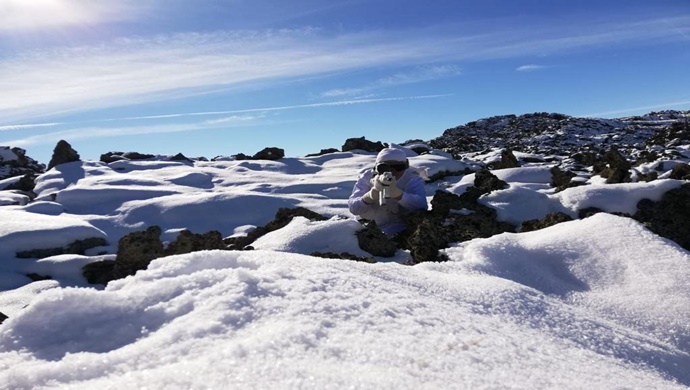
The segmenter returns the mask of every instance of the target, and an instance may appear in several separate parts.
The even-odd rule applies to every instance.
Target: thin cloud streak
[[[244,127],[256,125],[256,121],[263,119],[264,115],[235,115],[230,117],[187,124],[156,125],[142,126],[107,127],[85,127],[43,134],[4,142],[8,144],[20,147],[39,144],[54,143],[62,139],[68,139],[73,140],[115,137],[133,135],[172,133],[227,128]],[[305,108],[330,107],[369,103],[438,98],[452,95],[431,95],[355,100],[288,106],[222,111],[186,113],[165,115],[117,118],[100,121],[88,121],[91,122],[122,121],[154,119],[221,115],[258,112],[263,113]],[[63,125],[70,125],[70,123],[63,123]]]
[[[690,100],[686,100],[680,101],[671,102],[660,104],[637,107],[597,113],[585,114],[580,116],[587,117],[605,117],[622,114],[636,112],[641,112],[658,109],[668,109],[668,107],[686,106],[690,109]]]
[[[540,70],[546,68],[546,67],[541,65],[529,64],[531,65],[526,65],[520,66],[515,70],[518,72],[530,72]]]
[[[0,131],[10,131],[37,128],[52,127],[57,126],[62,124],[63,123],[54,122],[52,123],[40,123],[32,124],[12,125],[0,126]]]

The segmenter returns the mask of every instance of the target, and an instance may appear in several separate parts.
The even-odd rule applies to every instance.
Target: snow
[[[393,258],[373,264],[309,256],[314,252],[346,252],[360,256],[371,256],[359,248],[355,234],[362,227],[347,210],[346,200],[360,170],[373,166],[375,154],[345,152],[313,157],[262,161],[177,162],[163,161],[76,162],[59,166],[38,178],[38,202],[0,208],[0,311],[9,317],[0,326],[0,387],[15,389],[54,388],[84,389],[103,388],[193,389],[222,388],[404,388],[533,389],[632,388],[683,389],[690,385],[690,253],[669,240],[657,236],[632,219],[602,213],[532,232],[503,234],[456,244],[445,250],[451,261],[404,266],[409,254],[402,250]],[[559,210],[573,215],[580,208],[596,207],[609,212],[632,212],[641,198],[656,199],[684,182],[666,179],[647,183],[606,184],[596,180],[555,194],[549,185],[548,166],[493,171],[510,186],[480,197],[482,203],[497,210],[498,218],[515,224]],[[204,251],[155,259],[146,270],[100,287],[86,284],[80,269],[89,262],[114,259],[117,241],[125,234],[156,224],[164,231],[162,239],[170,242],[183,227],[199,233],[217,229],[225,237],[247,232],[272,220],[279,207],[306,207],[330,218],[320,222],[296,216],[287,226],[264,235],[252,244],[254,251]],[[91,236],[107,239],[106,254],[52,256],[41,259],[16,259],[19,250],[60,247]],[[409,153],[411,165],[433,173],[474,167],[471,161],[455,161],[440,151],[419,156]],[[444,178],[448,189],[459,194],[473,182],[473,175]],[[32,282],[25,274],[49,275],[54,279]],[[439,183],[428,183],[428,194],[439,188]]]

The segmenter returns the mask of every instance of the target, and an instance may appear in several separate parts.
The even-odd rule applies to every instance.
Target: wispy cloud
[[[427,81],[453,77],[462,73],[456,65],[434,65],[432,66],[419,66],[404,72],[398,72],[386,77],[378,79],[367,85],[357,87],[341,88],[331,89],[320,94],[321,97],[361,96],[366,93],[370,93],[385,88],[418,83]]]
[[[660,104],[641,106],[638,107],[621,109],[603,112],[594,113],[579,115],[585,117],[605,117],[616,116],[624,114],[631,114],[647,112],[651,110],[662,109],[667,109],[670,107],[685,107],[686,109],[690,109],[690,100],[682,100],[680,101],[673,101]]]
[[[396,66],[418,67],[432,59],[440,63],[455,63],[500,58],[523,58],[527,56],[609,45],[653,43],[662,40],[684,40],[690,28],[690,15],[669,19],[587,26],[587,30],[546,26],[531,26],[523,31],[495,30],[490,34],[474,34],[470,31],[461,32],[433,31],[378,32],[335,35],[311,29],[252,32],[221,32],[205,34],[190,33],[143,38],[123,39],[98,46],[74,47],[24,53],[0,60],[0,84],[4,87],[0,99],[0,117],[4,123],[74,111],[81,111],[157,101],[199,94],[211,90],[249,87],[266,88],[276,81],[325,75],[337,72]],[[446,77],[459,69],[451,67],[422,67],[416,72],[396,74],[364,86],[329,91],[324,96],[338,97],[362,95],[369,89],[418,82],[426,77]]]
[[[266,113],[280,111],[309,108],[345,106],[350,105],[397,101],[441,98],[451,95],[427,95],[370,99],[344,100],[340,101],[299,105],[256,108],[240,110],[194,112],[163,115],[117,118],[113,118],[90,122],[126,122],[136,120],[159,119],[212,116],[233,114],[258,113],[258,115],[233,115],[221,118],[185,124],[161,124],[130,126],[94,126],[80,127],[12,140],[3,142],[11,145],[22,147],[30,145],[55,143],[61,139],[67,139],[74,140],[113,137],[132,135],[155,134],[196,131],[220,128],[227,128],[253,126],[266,117]],[[59,125],[75,126],[80,123],[63,123]],[[42,124],[35,124],[34,127]]]
[[[60,125],[62,123],[54,122],[52,123],[42,123],[30,124],[12,125],[0,126],[0,131],[11,131],[28,129],[37,128],[52,127]]]
[[[527,65],[522,65],[515,69],[518,72],[530,72],[540,70],[546,68],[546,66],[531,64]]]

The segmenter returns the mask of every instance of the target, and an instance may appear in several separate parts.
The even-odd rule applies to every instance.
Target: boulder
[[[260,151],[255,154],[251,159],[258,160],[276,160],[281,159],[285,157],[285,153],[283,149],[275,147],[267,147]]]
[[[347,139],[342,147],[343,152],[355,150],[362,150],[370,152],[379,152],[386,147],[379,141],[375,143],[371,141],[367,141],[365,137],[361,137],[359,138],[353,138]]]
[[[363,257],[344,252],[343,253],[323,252],[313,252],[308,255],[315,257],[325,258],[340,259],[356,261],[370,263],[376,263],[375,259],[368,257]]]
[[[690,165],[686,164],[678,164],[673,167],[671,171],[670,178],[680,180],[686,180],[690,181]]]
[[[48,166],[48,170],[58,165],[71,162],[80,161],[80,156],[71,146],[67,141],[60,140],[57,144],[53,151],[53,154]]]
[[[329,148],[327,149],[321,149],[320,152],[311,154],[308,154],[304,157],[314,157],[332,153],[340,152],[340,150],[333,148]]]
[[[106,285],[109,281],[114,280],[113,275],[113,270],[115,266],[115,260],[105,260],[89,263],[82,267],[82,274],[89,284],[97,284]]]
[[[0,312],[0,324],[5,321],[5,320],[9,318],[4,314]]]
[[[666,192],[660,201],[656,202],[646,199],[641,200],[637,206],[638,211],[632,217],[643,224],[649,229],[656,234],[674,241],[686,250],[690,250],[690,182],[678,188]]]
[[[4,146],[0,146],[0,181],[12,177],[28,175],[34,177],[45,172],[45,165],[39,163],[35,160],[27,156],[25,150],[17,147],[12,148]]]
[[[149,264],[153,259],[164,256],[164,248],[160,238],[162,232],[159,226],[152,226],[143,231],[130,233],[121,238],[118,243],[117,255],[112,272],[112,278],[115,279],[123,278],[130,275],[134,275],[136,271],[146,269]]]
[[[560,212],[555,212],[547,215],[541,220],[537,219],[530,220],[522,222],[518,230],[521,232],[525,232],[543,229],[560,223],[570,221],[574,219],[567,214]]]
[[[358,240],[358,244],[361,249],[375,256],[386,257],[390,257],[394,256],[398,249],[397,244],[392,240],[376,226],[375,222],[372,221],[365,224],[363,229],[357,231],[356,235]]]
[[[630,170],[632,166],[623,155],[619,152],[617,148],[612,148],[603,155],[603,164],[595,164],[594,168],[595,172],[599,173],[602,177],[607,179],[606,183],[611,184],[629,182],[631,181],[631,175]]]
[[[519,161],[510,149],[506,149],[501,152],[501,160],[496,162],[491,163],[490,166],[493,170],[494,169],[516,168],[521,166]]]
[[[227,249],[238,250],[253,249],[248,246],[262,236],[272,231],[278,230],[290,223],[295,216],[301,216],[313,221],[322,221],[328,219],[322,215],[302,207],[297,207],[295,208],[280,208],[277,212],[275,218],[266,225],[252,230],[247,236],[233,237],[224,239],[224,243],[227,245]]]
[[[182,230],[175,239],[164,251],[165,256],[177,254],[181,254],[204,250],[226,249],[221,233],[215,230],[202,234],[195,234],[187,230]]]
[[[94,237],[81,240],[77,240],[64,247],[38,249],[16,252],[16,258],[33,258],[38,259],[65,254],[73,254],[84,255],[86,250],[97,247],[107,245],[107,241],[101,237]]]

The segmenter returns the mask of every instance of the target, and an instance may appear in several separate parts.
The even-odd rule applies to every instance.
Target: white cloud
[[[417,83],[457,76],[461,73],[460,69],[456,66],[452,65],[434,65],[432,66],[420,66],[405,72],[399,72],[387,77],[381,78],[365,86],[347,88],[331,89],[320,94],[321,97],[327,97],[360,96],[364,94],[384,88]]]
[[[528,65],[518,66],[520,67],[516,68],[516,71],[521,72],[529,72],[538,70],[546,68],[545,66],[539,65],[530,64]]]
[[[476,35],[434,31],[380,32],[332,35],[313,29],[254,32],[222,32],[203,34],[192,33],[142,38],[123,39],[98,46],[73,47],[31,52],[0,59],[0,85],[4,86],[0,99],[0,117],[4,122],[26,120],[37,116],[150,102],[194,95],[212,90],[247,87],[266,88],[278,81],[356,70],[407,66],[412,68],[433,59],[437,62],[456,63],[461,61],[519,57],[615,44],[640,44],[663,40],[684,39],[667,19],[614,25],[589,26],[586,34],[580,30],[539,26],[521,32],[496,30],[490,35]],[[372,87],[416,82],[433,77],[445,77],[459,71],[453,67],[428,67],[409,73],[402,73],[377,81]],[[365,93],[369,85],[358,88],[327,91],[332,97]],[[680,16],[672,20],[674,26],[690,26],[690,16]]]

